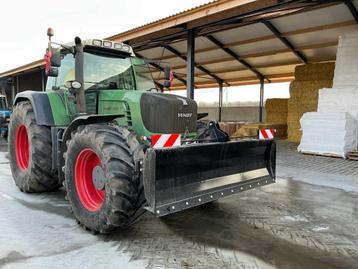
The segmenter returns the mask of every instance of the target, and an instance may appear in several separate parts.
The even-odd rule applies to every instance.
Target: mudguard
[[[146,209],[158,216],[162,216],[219,199],[226,196],[275,182],[276,150],[275,142],[271,140],[249,140],[232,142],[194,144],[171,148],[147,149],[143,163],[143,181],[147,204]]]
[[[55,125],[51,107],[50,102],[48,96],[45,92],[29,91],[25,91],[17,94],[14,101],[14,105],[15,105],[20,102],[25,101],[30,101],[33,108],[36,122],[39,125],[53,126]]]
[[[74,119],[68,127],[66,128],[62,137],[62,153],[65,151],[66,147],[66,142],[71,136],[72,131],[75,131],[79,126],[84,125],[99,123],[107,123],[116,119],[125,117],[125,115],[121,114],[118,114],[114,115],[86,115],[80,116]]]

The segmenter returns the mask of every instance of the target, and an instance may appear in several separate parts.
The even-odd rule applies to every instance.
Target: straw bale
[[[288,110],[287,105],[288,103],[288,99],[286,98],[273,98],[271,99],[267,99],[265,103],[265,111],[268,112],[287,112]]]
[[[321,63],[302,65],[296,67],[295,70],[295,80],[298,81],[304,81],[325,80],[333,80],[335,64],[333,62],[331,63]]]
[[[292,130],[288,129],[288,133],[287,140],[291,142],[300,143],[302,135],[302,132],[301,131],[296,129],[294,130]]]
[[[282,123],[286,124],[287,123],[287,119],[288,113],[286,112],[271,112],[267,113],[266,111],[266,122],[269,123]]]
[[[269,123],[281,123],[285,124],[287,123],[288,105],[288,99],[280,98],[274,98],[270,99],[267,99],[265,104],[266,118],[266,122]]]
[[[230,136],[243,126],[246,122],[219,122],[219,124],[220,128]]]
[[[286,139],[287,137],[287,126],[286,124],[274,123],[248,123],[244,125],[231,136],[233,138],[238,138],[257,137],[258,135],[258,130],[261,129],[276,129],[276,136],[274,137],[281,139]]]
[[[290,98],[288,102],[287,127],[288,125],[288,140],[299,143],[302,135],[300,129],[301,127],[299,122],[304,113],[317,111],[319,93],[319,89],[332,87],[334,71],[334,63],[325,63],[323,64],[312,64],[297,66],[295,70],[295,80],[290,85]]]

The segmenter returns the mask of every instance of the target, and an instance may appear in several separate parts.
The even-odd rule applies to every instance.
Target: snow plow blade
[[[275,182],[276,150],[276,146],[274,140],[248,140],[242,141],[219,143],[207,143],[186,145],[172,148],[148,149],[142,165],[144,189],[147,204],[145,208],[153,213],[158,217],[173,213],[216,200],[223,197]]]

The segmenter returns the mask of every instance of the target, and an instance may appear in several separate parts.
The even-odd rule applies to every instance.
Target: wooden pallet
[[[331,157],[336,158],[340,158],[342,159],[343,157],[339,155],[335,154],[327,153],[309,152],[302,151],[301,153],[306,154],[304,155],[316,156]]]
[[[349,152],[347,156],[349,158],[347,159],[358,161],[358,151],[352,151],[350,152]]]

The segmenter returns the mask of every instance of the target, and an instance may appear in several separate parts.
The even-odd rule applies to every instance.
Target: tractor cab
[[[135,56],[131,47],[125,44],[112,42],[107,40],[90,39],[82,41],[83,49],[83,66],[76,66],[73,50],[74,43],[67,44],[66,47],[59,50],[51,47],[51,58],[54,57],[59,60],[49,68],[56,68],[55,72],[49,72],[49,77],[46,89],[50,91],[66,88],[66,82],[75,80],[75,68],[84,69],[76,71],[83,71],[83,86],[85,91],[90,91],[111,89],[124,90],[134,90],[149,91],[153,90],[157,91],[149,68],[145,60]]]

